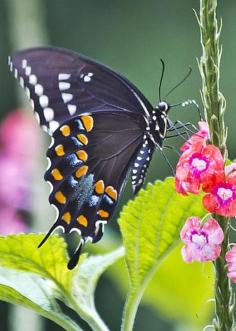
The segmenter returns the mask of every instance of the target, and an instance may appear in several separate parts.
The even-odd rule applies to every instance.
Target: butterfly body
[[[56,208],[58,212],[57,219],[42,244],[55,229],[61,227],[66,234],[76,230],[81,236],[83,242],[90,240],[95,243],[102,238],[104,224],[111,218],[128,175],[131,169],[132,186],[135,193],[141,188],[153,153],[156,147],[161,148],[168,129],[168,119],[167,114],[170,107],[167,103],[161,101],[155,109],[136,87],[125,78],[103,65],[95,62],[68,50],[52,48],[36,48],[19,52],[9,59],[9,65],[30,99],[36,116],[43,129],[52,136],[52,143],[47,152],[49,166],[45,174],[45,179],[52,187],[49,200]],[[79,248],[69,267],[74,267],[81,247]]]

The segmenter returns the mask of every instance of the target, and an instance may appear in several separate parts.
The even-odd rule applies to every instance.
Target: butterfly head
[[[170,108],[170,106],[167,102],[163,101],[160,101],[158,105],[156,106],[156,110],[160,112],[160,113],[164,113],[167,114]]]

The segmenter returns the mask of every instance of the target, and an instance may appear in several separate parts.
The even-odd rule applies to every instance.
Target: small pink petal
[[[194,231],[198,232],[201,228],[201,222],[199,218],[197,217],[189,217],[182,229],[180,233],[180,237],[182,241],[186,243],[191,242],[192,234],[193,230]]]
[[[222,228],[221,228],[216,220],[212,218],[213,219],[208,219],[208,221],[203,225],[202,230],[207,234],[208,238],[208,243],[211,244],[221,244],[224,238],[224,234]]]

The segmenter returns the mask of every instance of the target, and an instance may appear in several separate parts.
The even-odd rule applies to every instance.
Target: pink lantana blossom
[[[224,178],[224,160],[219,149],[213,145],[203,146],[199,147],[198,145],[197,148],[192,148],[184,152],[181,156],[179,160],[176,168],[175,185],[176,191],[185,195],[189,193],[198,194],[202,185],[203,191],[209,191],[209,188],[213,186],[218,182]]]
[[[181,231],[180,235],[181,239],[185,244],[181,251],[182,255],[184,261],[189,263],[195,261],[203,262],[208,261],[214,261],[219,257],[221,250],[220,244],[221,244],[224,238],[224,234],[221,228],[216,220],[212,218],[202,224],[200,219],[197,217],[189,217]]]
[[[208,141],[210,137],[208,123],[203,121],[199,121],[201,122],[198,122],[199,130],[197,133],[192,135],[190,139],[187,140],[181,148],[180,150],[183,152],[188,150],[191,149],[195,149],[199,147],[206,146],[206,142]]]
[[[226,175],[225,178],[212,188],[210,192],[203,197],[203,205],[209,212],[218,214],[224,216],[232,217],[236,216],[236,176],[234,176]]]
[[[227,266],[228,270],[227,276],[235,283],[236,283],[236,245],[234,244],[232,248],[226,253],[225,258],[227,262]]]

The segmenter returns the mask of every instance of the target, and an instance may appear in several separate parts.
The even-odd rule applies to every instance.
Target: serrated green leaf
[[[55,299],[54,293],[54,289],[49,283],[50,281],[42,278],[36,275],[26,272],[21,272],[5,268],[0,266],[0,300],[2,300],[12,304],[18,304],[33,310],[37,312],[43,316],[50,319],[56,323],[63,327],[67,330],[76,331],[83,331],[78,325],[67,316],[63,314],[58,305]]]
[[[153,185],[149,184],[146,190],[141,190],[137,197],[126,206],[122,211],[119,222],[123,238],[126,254],[126,261],[128,269],[130,281],[130,289],[125,310],[123,330],[131,330],[134,320],[136,310],[144,290],[148,282],[155,272],[157,267],[175,245],[178,243],[180,230],[187,217],[194,216],[204,217],[205,211],[202,206],[201,199],[201,194],[184,197],[177,193],[174,188],[173,178],[167,178],[164,182],[158,181]]]
[[[98,255],[89,257],[81,262],[74,279],[73,284],[73,292],[79,309],[78,309],[88,322],[93,319],[93,323],[90,324],[94,330],[102,330],[106,331],[109,329],[107,327],[101,319],[96,310],[94,302],[94,294],[98,279],[105,270],[123,256],[124,256],[124,251],[123,247],[122,247],[110,253],[102,255]],[[94,324],[95,320],[97,324]]]
[[[11,291],[16,290],[20,293],[26,291],[24,298],[18,298],[20,303],[28,302],[28,306],[40,313],[45,313],[46,309],[41,312],[34,304],[34,300],[31,299],[32,294],[34,299],[34,292],[35,288],[40,298],[41,293],[39,287],[39,281],[41,286],[45,285],[45,295],[48,290],[50,295],[46,295],[47,299],[50,299],[53,306],[50,311],[57,315],[57,307],[55,298],[60,298],[66,304],[73,309],[91,326],[93,330],[107,331],[108,329],[97,313],[94,303],[94,295],[95,289],[98,279],[103,271],[110,265],[120,258],[124,252],[120,249],[109,254],[90,257],[86,259],[86,254],[81,255],[79,265],[72,271],[67,269],[67,263],[66,244],[64,240],[57,236],[50,237],[43,247],[39,249],[37,247],[39,243],[43,239],[44,235],[27,234],[25,235],[13,235],[6,237],[0,237],[0,264],[5,268],[15,269],[20,274],[34,278],[35,284],[31,283],[32,289],[28,292],[26,288],[20,286],[28,282],[25,281],[21,283],[16,282],[16,288],[12,285]],[[3,282],[5,292],[9,283]],[[64,321],[67,317],[62,315]],[[48,300],[44,304],[49,305]]]
[[[30,272],[52,280],[58,287],[63,289],[66,291],[70,291],[71,287],[71,282],[74,272],[67,269],[67,263],[66,244],[64,240],[58,236],[51,236],[41,248],[37,248],[38,245],[44,237],[44,234],[21,234],[17,235],[12,235],[5,237],[0,237],[0,265],[17,270]]]

